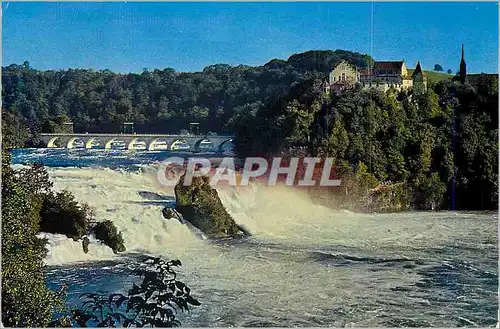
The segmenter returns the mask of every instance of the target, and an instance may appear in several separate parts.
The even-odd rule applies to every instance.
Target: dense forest
[[[3,107],[13,126],[25,125],[29,127],[29,134],[33,136],[40,132],[54,132],[61,128],[61,122],[72,120],[75,132],[119,132],[122,122],[134,122],[136,133],[176,133],[188,127],[189,122],[199,122],[202,132],[230,132],[232,119],[239,112],[260,109],[273,99],[286,95],[294,84],[309,78],[313,72],[325,78],[328,71],[343,58],[363,68],[372,59],[366,55],[341,50],[331,51],[312,51],[291,56],[288,60],[273,60],[262,66],[254,67],[242,65],[234,67],[223,64],[208,66],[202,72],[188,73],[179,73],[170,68],[163,69],[145,70],[141,73],[119,74],[106,70],[73,69],[54,71],[39,71],[31,68],[27,62],[22,65],[10,65],[2,69],[2,93]]]
[[[178,73],[171,69],[144,71],[140,74],[118,74],[108,71],[83,70],[41,71],[31,69],[28,63],[5,67],[2,73],[4,145],[8,147],[36,145],[38,132],[58,132],[65,121],[72,120],[76,132],[119,132],[122,122],[134,121],[138,133],[152,132],[177,133],[194,121],[199,122],[203,132],[236,134],[235,143],[239,155],[274,155],[298,148],[309,150],[307,154],[334,157],[345,186],[331,193],[342,193],[359,205],[361,199],[382,197],[371,193],[381,186],[389,186],[389,199],[385,203],[398,204],[397,209],[495,209],[498,203],[498,75],[482,75],[471,83],[462,84],[448,79],[437,82],[430,81],[428,90],[423,94],[413,94],[412,90],[403,92],[353,89],[340,95],[323,93],[321,85],[328,73],[341,59],[365,68],[372,60],[371,56],[341,50],[331,51],[313,51],[292,55],[287,61],[276,59],[257,67],[216,64],[194,73]]]
[[[289,94],[266,107],[241,113],[235,118],[236,150],[241,155],[266,155],[283,154],[295,149],[306,149],[308,155],[334,158],[338,174],[343,181],[341,188],[331,190],[339,207],[351,207],[348,203],[354,203],[356,210],[363,209],[382,211],[421,209],[496,209],[498,205],[498,75],[484,75],[476,79],[473,85],[448,80],[432,84],[424,94],[414,94],[411,90],[401,92],[354,89],[340,94],[325,94],[321,87],[321,79],[310,79],[293,86]]]

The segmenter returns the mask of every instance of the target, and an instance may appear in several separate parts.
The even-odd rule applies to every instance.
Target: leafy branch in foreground
[[[71,321],[81,327],[86,327],[90,325],[100,327],[114,327],[118,326],[129,327],[176,327],[182,324],[175,318],[178,311],[190,311],[189,305],[200,306],[200,302],[190,295],[190,288],[176,279],[177,275],[173,268],[182,265],[179,260],[166,261],[160,258],[151,257],[144,260],[133,272],[144,280],[140,285],[134,284],[127,294],[115,293],[108,296],[94,293],[84,293],[79,297],[84,300],[81,309],[72,310]],[[64,324],[63,318],[53,324]]]

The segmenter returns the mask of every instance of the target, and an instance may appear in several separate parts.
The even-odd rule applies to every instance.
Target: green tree
[[[435,64],[434,67],[434,71],[438,72],[442,72],[443,71],[443,67],[439,64]]]
[[[25,119],[19,116],[19,114],[13,113],[9,111],[2,110],[2,142],[4,147],[9,148],[23,147],[27,144],[29,137],[29,130],[25,122]]]
[[[53,313],[63,305],[59,294],[48,289],[45,284],[44,277],[45,266],[42,260],[46,253],[45,246],[46,241],[37,237],[39,225],[41,204],[40,198],[35,196],[29,185],[19,177],[18,173],[10,168],[9,154],[3,149],[2,156],[2,272],[2,325],[10,327],[46,327],[51,320]]]

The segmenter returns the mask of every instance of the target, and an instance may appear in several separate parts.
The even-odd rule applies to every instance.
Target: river
[[[243,224],[253,234],[250,238],[236,241],[214,242],[197,238],[187,227],[174,220],[165,220],[161,214],[162,207],[173,202],[173,191],[158,184],[156,180],[156,163],[168,157],[168,152],[44,149],[18,149],[13,152],[13,166],[21,166],[38,160],[47,166],[56,190],[68,189],[78,199],[96,208],[96,218],[112,220],[123,234],[128,252],[115,256],[110,249],[96,243],[90,245],[88,254],[83,253],[81,242],[75,242],[63,236],[43,234],[49,238],[48,270],[47,283],[56,289],[63,283],[69,284],[68,304],[77,305],[79,293],[101,291],[112,293],[127,291],[134,279],[128,272],[128,265],[143,254],[158,255],[183,261],[178,278],[192,288],[192,295],[203,304],[180,316],[181,324],[188,327],[265,326],[283,327],[298,326],[428,326],[439,327],[462,326],[495,326],[497,322],[498,294],[498,217],[496,213],[446,212],[413,212],[390,214],[361,214],[344,211],[335,211],[318,205],[293,189],[284,187],[263,188],[256,185],[244,191],[236,192],[229,188],[220,188],[219,193],[225,206],[238,224]]]

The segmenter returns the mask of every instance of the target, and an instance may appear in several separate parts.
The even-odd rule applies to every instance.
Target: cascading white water
[[[439,213],[373,214],[360,214],[347,211],[335,211],[316,204],[294,188],[282,186],[266,187],[255,184],[243,188],[221,187],[217,188],[224,205],[236,222],[247,227],[257,240],[280,242],[296,245],[312,245],[335,244],[353,247],[411,246],[422,248],[444,244],[457,237],[462,237],[472,230],[481,231],[487,229],[489,222],[478,220],[459,225],[466,218],[477,218],[478,214]],[[206,248],[209,243],[200,240],[184,225],[175,220],[164,220],[160,210],[167,204],[172,204],[175,200],[173,189],[160,186],[156,181],[155,167],[147,167],[134,172],[106,169],[80,168],[50,168],[49,172],[56,190],[66,189],[73,192],[77,200],[88,203],[96,209],[96,217],[100,220],[112,220],[123,234],[128,251],[158,254],[166,253],[181,254],[183,250]],[[59,238],[52,241],[51,252],[47,259],[48,264],[60,264],[78,261],[107,259],[117,257],[106,247],[93,244],[88,255],[80,253],[81,243],[67,239]],[[445,215],[447,220],[434,220]]]
[[[48,170],[54,183],[54,190],[60,190],[67,189],[73,193],[78,201],[85,202],[95,208],[97,220],[112,220],[122,233],[124,238],[127,251],[132,252],[159,254],[178,254],[183,250],[188,250],[192,248],[203,248],[204,242],[197,240],[188,227],[174,220],[167,220],[162,217],[161,210],[169,200],[161,200],[158,196],[173,197],[172,191],[159,190],[152,173],[147,171],[136,172],[116,171],[109,169],[97,169],[60,168]],[[96,243],[92,243],[87,254],[83,253],[81,242],[75,242],[69,239],[51,237],[50,252],[46,260],[49,265],[63,264],[82,261],[114,259],[118,257],[106,246]],[[141,194],[151,194],[151,198],[141,196]]]
[[[253,235],[242,241],[219,243],[198,239],[188,227],[173,219],[167,220],[162,217],[161,209],[173,200],[173,191],[157,185],[155,167],[145,166],[141,171],[131,171],[89,168],[50,168],[49,172],[56,190],[69,189],[79,201],[86,202],[96,208],[96,217],[101,220],[111,219],[122,232],[128,252],[153,254],[183,260],[182,277],[192,288],[195,294],[206,305],[183,320],[184,325],[192,326],[327,325],[434,325],[457,325],[457,315],[464,311],[463,306],[447,307],[458,298],[436,282],[433,288],[418,288],[420,283],[436,279],[432,271],[436,268],[451,269],[458,286],[475,295],[481,305],[494,297],[495,287],[484,288],[481,293],[467,285],[465,270],[473,269],[485,276],[496,275],[496,248],[495,219],[490,215],[446,213],[360,214],[344,211],[335,211],[318,205],[296,190],[286,187],[264,187],[256,184],[238,191],[230,187],[218,188],[223,204],[238,224],[243,224]],[[90,245],[88,255],[83,252],[81,244],[61,236],[50,236],[50,252],[46,260],[47,264],[72,268],[77,261],[87,264],[100,260],[121,260],[108,247],[95,243]],[[87,272],[78,281],[79,291],[89,291],[89,280],[110,280],[101,274],[94,279],[90,279]],[[109,289],[121,289],[121,285]]]

